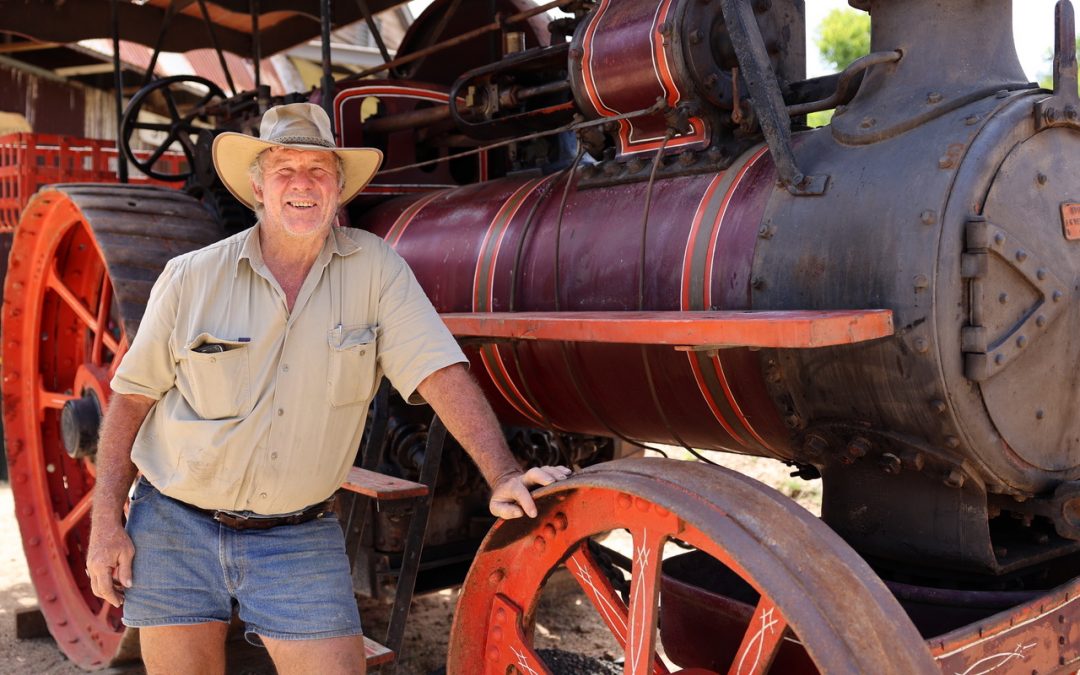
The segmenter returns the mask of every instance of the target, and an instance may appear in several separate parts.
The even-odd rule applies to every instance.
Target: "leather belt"
[[[322,518],[332,512],[335,499],[333,496],[326,500],[294,513],[278,516],[247,516],[230,511],[224,510],[203,509],[183,502],[178,502],[186,507],[209,516],[215,521],[236,530],[263,530],[285,525],[295,525]]]

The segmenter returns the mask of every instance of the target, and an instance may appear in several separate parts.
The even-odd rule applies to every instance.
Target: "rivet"
[[[1028,253],[1022,249],[1018,249],[1015,254],[1015,259],[1019,262],[1024,262],[1028,257]]]
[[[927,97],[927,104],[935,104],[940,102],[943,97],[941,93],[937,92],[930,92]]]
[[[498,661],[500,657],[500,652],[498,648],[494,646],[490,646],[488,650],[488,655],[489,659],[494,661]]]
[[[502,582],[505,577],[505,572],[501,569],[497,569],[490,574],[488,580],[490,585],[495,586]]]
[[[933,399],[930,403],[931,410],[938,414],[943,414],[947,409],[947,405],[943,400],[937,399]]]
[[[999,245],[999,246],[1003,244],[1005,240],[1005,235],[999,232],[995,234],[994,239],[995,244]]]
[[[964,121],[966,125],[971,126],[977,123],[980,118],[975,115],[965,117]]]
[[[927,275],[920,274],[913,277],[913,285],[916,290],[921,290],[927,288],[929,285],[929,281]]]
[[[1047,275],[1047,271],[1045,269],[1039,268],[1036,273],[1037,279],[1041,280],[1045,279]]]
[[[1036,325],[1041,328],[1045,326],[1047,322],[1047,318],[1043,315],[1039,315],[1036,319]]]
[[[960,446],[960,442],[958,438],[954,436],[948,436],[945,440],[945,446],[950,449],[954,449]]]
[[[951,168],[954,164],[954,158],[949,155],[942,155],[938,161],[938,165],[940,169],[946,169]]]
[[[1004,354],[997,354],[994,360],[996,365],[1001,365],[1005,362],[1005,358]]]
[[[1038,172],[1036,178],[1036,182],[1040,185],[1044,185],[1048,182],[1048,177],[1043,172]]]
[[[666,517],[671,512],[665,508],[659,505],[654,505],[654,509],[657,514],[662,517]]]
[[[1022,335],[1016,339],[1016,346],[1021,349],[1025,347],[1027,343],[1027,337]]]
[[[1055,303],[1056,302],[1060,301],[1063,296],[1063,293],[1059,290],[1055,290],[1052,294],[1052,299]]]
[[[873,127],[877,122],[876,118],[872,117],[866,117],[860,122],[860,126],[865,129]]]
[[[490,633],[492,637],[495,641],[501,641],[503,634],[503,629],[499,626],[493,626]]]
[[[965,481],[965,476],[958,470],[952,469],[945,480],[945,484],[950,487],[957,488],[962,487]]]
[[[919,353],[926,353],[929,348],[929,343],[927,339],[923,337],[919,337],[914,340],[914,349]]]
[[[804,451],[808,454],[817,456],[828,450],[829,444],[826,439],[819,435],[813,433],[808,435],[804,441],[803,446]]]
[[[560,530],[566,530],[568,526],[568,518],[563,512],[559,512],[555,514],[553,519],[557,528]]]
[[[543,536],[546,538],[553,538],[557,533],[556,529],[554,525],[549,523],[543,527]]]
[[[1007,304],[1008,300],[1008,295],[1005,291],[999,294],[998,300],[1000,304]]]
[[[1037,409],[1035,413],[1035,417],[1040,420],[1044,418],[1045,414],[1044,410],[1042,409]]]
[[[643,498],[638,497],[634,500],[637,510],[644,512],[650,510],[651,505],[649,501]]]
[[[885,473],[894,475],[899,473],[901,469],[901,461],[899,457],[892,453],[884,453],[881,458],[880,463],[882,469]]]
[[[620,507],[625,508],[629,508],[633,503],[633,499],[630,495],[624,494],[619,494],[617,498],[617,502]]]
[[[1008,90],[1000,90],[995,93],[996,98],[1001,99],[1006,98],[1009,94]]]
[[[546,542],[542,536],[535,536],[533,543],[533,548],[538,552],[543,552],[546,547]]]
[[[499,607],[495,613],[495,620],[497,624],[504,624],[507,618],[505,608]]]
[[[45,596],[46,601],[50,603],[52,603],[56,601],[58,596],[54,593],[50,593]]]
[[[937,215],[935,211],[927,209],[923,211],[920,215],[920,219],[923,224],[927,225],[931,225],[936,223],[937,219]]]
[[[27,541],[28,544],[35,547],[41,545],[41,538],[37,536],[31,536]]]
[[[871,444],[867,439],[860,437],[856,437],[849,442],[846,447],[846,451],[851,457],[858,458],[864,457],[869,451]]]

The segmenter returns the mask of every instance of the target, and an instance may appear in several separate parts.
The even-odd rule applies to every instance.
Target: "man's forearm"
[[[477,465],[488,484],[492,487],[507,476],[521,473],[521,468],[509,450],[497,419],[479,387],[462,364],[456,364],[437,371],[429,376],[419,385],[418,390],[440,417],[450,433],[455,437]]]
[[[92,525],[109,521],[119,523],[126,495],[137,472],[136,468],[131,461],[131,451],[136,436],[146,416],[155,403],[153,399],[140,396],[115,394],[111,399],[101,430],[96,458],[96,479],[92,515]]]

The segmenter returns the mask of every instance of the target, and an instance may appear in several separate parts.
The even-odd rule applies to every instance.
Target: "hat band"
[[[337,147],[333,144],[320,137],[298,136],[283,136],[281,137],[267,139],[268,141],[281,144],[300,144],[317,145],[332,149]]]

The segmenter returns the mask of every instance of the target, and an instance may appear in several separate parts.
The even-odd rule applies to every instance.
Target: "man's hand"
[[[493,489],[489,505],[490,512],[498,518],[512,519],[527,515],[531,518],[537,517],[537,510],[530,493],[530,488],[547,485],[567,478],[571,473],[571,469],[563,466],[544,466],[530,469],[526,472],[513,474],[497,482]]]
[[[103,527],[101,523],[96,523],[92,529],[87,557],[87,573],[90,579],[92,592],[115,607],[119,607],[123,603],[124,589],[132,586],[132,560],[134,556],[134,547],[123,527],[118,524]]]

